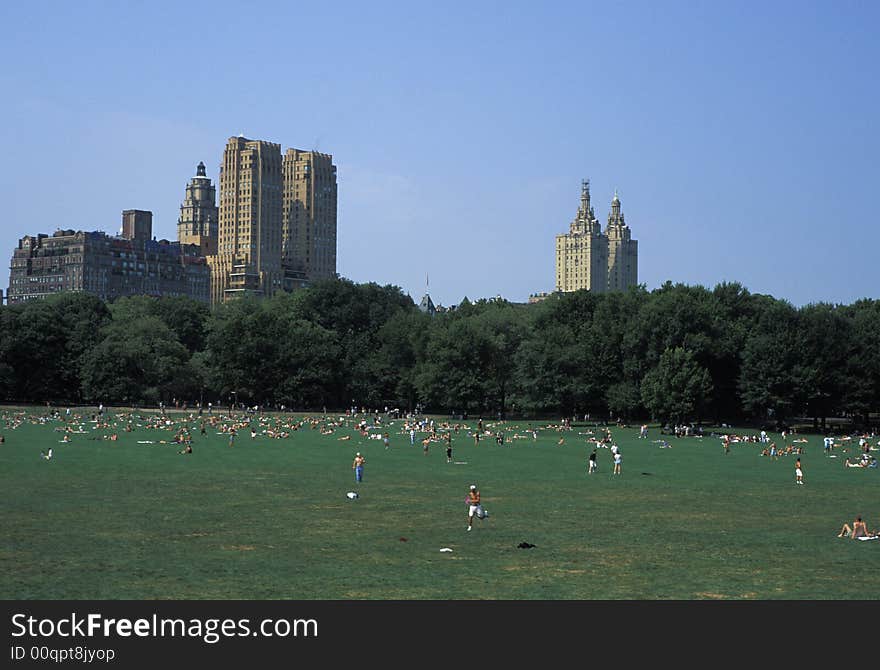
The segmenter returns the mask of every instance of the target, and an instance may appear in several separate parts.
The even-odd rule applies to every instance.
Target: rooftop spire
[[[581,201],[578,210],[577,215],[570,225],[570,229],[571,233],[582,234],[592,234],[599,231],[596,228],[595,215],[591,206],[590,197],[590,183],[589,179],[582,179]]]
[[[590,183],[589,179],[583,180],[582,181],[581,209],[585,212],[589,212],[590,206]]]
[[[611,211],[609,214],[608,221],[609,225],[613,224],[620,225],[625,225],[623,214],[621,212],[621,203],[616,189],[611,204]]]

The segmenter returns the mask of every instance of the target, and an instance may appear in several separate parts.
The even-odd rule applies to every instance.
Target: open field
[[[198,421],[191,421],[194,454],[180,455],[171,429],[143,427],[150,411],[133,420],[133,432],[95,427],[87,415],[71,444],[60,444],[63,421],[23,422],[13,430],[7,409],[0,455],[3,531],[0,535],[0,599],[501,599],[524,600],[614,599],[877,599],[880,595],[880,542],[837,539],[839,527],[861,513],[872,530],[880,524],[880,470],[843,468],[843,459],[858,452],[855,440],[835,448],[836,459],[823,455],[821,436],[809,435],[802,458],[806,485],[795,485],[794,456],[762,457],[760,444],[734,443],[725,455],[718,437],[667,438],[673,448],[659,448],[657,428],[638,441],[638,427],[610,429],[623,454],[623,475],[612,477],[609,450],[599,449],[599,473],[586,476],[587,427],[562,432],[542,427],[536,440],[525,436],[526,422],[502,424],[509,441],[504,447],[487,438],[477,446],[464,429],[454,436],[454,464],[447,463],[443,443],[432,443],[427,455],[402,432],[403,420],[391,422],[391,449],[344,426],[328,436],[306,425],[282,440],[240,431],[233,448],[216,427],[199,436]],[[491,517],[466,533],[465,496],[470,483],[478,484]],[[367,457],[364,482],[357,485],[350,465],[357,450]],[[348,501],[347,491],[359,491],[360,499]],[[53,460],[39,456],[52,446]],[[117,431],[118,441],[100,439]]]

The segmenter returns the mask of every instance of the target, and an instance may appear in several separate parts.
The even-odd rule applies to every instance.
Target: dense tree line
[[[664,421],[783,421],[794,416],[812,416],[818,424],[831,415],[850,414],[864,421],[880,408],[880,301],[861,300],[851,305],[814,304],[799,308],[771,296],[752,294],[737,282],[709,288],[668,283],[650,293],[641,286],[622,293],[592,294],[586,291],[554,295],[541,303],[525,305],[498,300],[464,301],[454,309],[431,316],[421,312],[399,288],[340,280],[323,281],[300,291],[263,300],[242,299],[212,309],[185,298],[126,297],[107,304],[87,294],[69,293],[0,309],[0,396],[7,402],[138,404],[184,402],[242,403],[301,409],[363,407],[412,409],[418,406],[437,413],[652,418]]]

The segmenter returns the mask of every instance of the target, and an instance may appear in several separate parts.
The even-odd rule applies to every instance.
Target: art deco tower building
[[[606,234],[608,242],[608,269],[607,280],[608,290],[625,290],[630,286],[638,285],[638,241],[631,239],[631,232],[624,219],[619,198],[615,191],[607,221]]]
[[[573,291],[581,289],[602,292],[606,289],[608,252],[607,239],[601,234],[601,227],[590,203],[590,185],[588,180],[582,182],[581,204],[575,218],[570,225],[569,234],[556,235],[556,291]]]
[[[225,149],[220,174],[220,195],[217,252],[208,258],[212,271],[212,305],[242,295],[270,296],[282,288],[282,201],[283,181],[281,148],[279,144],[258,140],[251,140],[240,136],[230,138]]]
[[[624,290],[638,284],[638,242],[631,238],[631,232],[625,221],[617,194],[613,198],[604,235],[590,203],[589,181],[583,181],[582,186],[581,205],[568,233],[556,236],[556,290],[564,292],[586,289],[596,293],[608,291]]]
[[[336,277],[337,205],[337,186],[336,169],[331,155],[312,151],[304,151],[291,148],[286,151],[283,161],[283,264],[288,275],[313,280]]]
[[[199,246],[203,255],[207,256],[216,254],[218,241],[218,221],[219,213],[216,203],[216,189],[206,174],[204,162],[200,162],[197,167],[197,173],[186,187],[185,199],[181,206],[180,216],[178,222],[178,240],[183,244],[194,244]]]

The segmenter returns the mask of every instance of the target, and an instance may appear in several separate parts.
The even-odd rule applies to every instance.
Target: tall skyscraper
[[[631,231],[625,223],[618,196],[615,192],[607,222],[606,235],[608,242],[608,271],[607,286],[609,291],[622,290],[638,284],[638,241],[631,239]]]
[[[337,185],[336,168],[329,154],[289,148],[282,158],[280,144],[238,137],[228,139],[220,175],[219,223],[216,253],[207,259],[212,268],[212,304],[246,294],[270,296],[279,290],[288,290],[305,285],[310,281],[336,276]]]
[[[194,244],[199,246],[204,256],[217,254],[219,212],[216,202],[216,188],[207,176],[204,163],[200,162],[197,167],[197,173],[186,187],[185,199],[181,206],[180,216],[178,222],[178,239],[181,244]]]
[[[567,234],[556,236],[556,291],[572,291],[583,289],[599,292],[605,291],[607,280],[607,262],[608,252],[607,239],[601,234],[601,226],[591,205],[589,181],[582,181],[581,204]]]
[[[282,288],[282,158],[280,144],[257,140],[250,140],[240,136],[230,138],[225,149],[220,174],[220,197],[217,254],[208,257],[212,278],[212,305],[245,294],[270,296]]]
[[[301,273],[309,280],[331,278],[336,275],[337,191],[336,167],[332,162],[332,156],[314,151],[305,151],[289,148],[284,155],[283,244],[283,259],[285,267],[295,275]]]
[[[617,194],[613,198],[611,212],[608,217],[607,232],[603,234],[590,202],[590,181],[583,181],[580,206],[568,233],[556,236],[556,290],[564,292],[586,289],[597,293],[612,290],[622,290],[637,284],[637,268],[638,254],[637,241],[631,239],[631,232],[624,219]]]

